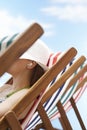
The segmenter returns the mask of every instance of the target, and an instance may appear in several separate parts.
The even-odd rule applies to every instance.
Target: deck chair
[[[46,92],[46,94],[44,96],[41,101],[40,104],[44,104],[49,99],[50,96],[52,97],[52,94],[56,91],[57,91],[57,90],[62,84],[60,85],[61,80],[63,81],[62,77],[63,75],[61,76],[61,78],[59,78],[58,83],[56,83],[52,86],[52,88],[49,89],[48,92]],[[64,76],[67,77],[67,76],[65,76],[66,75],[68,74],[68,76],[69,76],[69,74],[71,72],[72,69],[71,68],[73,68],[74,67],[74,72],[76,68],[78,68],[86,60],[85,57],[81,57],[80,59],[77,60],[77,62],[75,63],[70,67],[70,70],[67,71],[65,72]],[[82,72],[78,73],[78,76],[81,76],[82,73],[84,73],[84,71],[86,71],[87,68],[85,67],[84,70]],[[39,109],[39,114],[42,115],[42,113],[40,109],[41,109],[41,105],[40,106],[39,108],[36,109]],[[42,117],[45,123],[44,124],[46,124],[46,122],[45,121],[46,119],[44,120],[43,116]],[[41,124],[38,126],[39,127],[39,126],[42,127],[43,126],[43,123],[42,123],[42,126],[41,126]],[[31,121],[34,122],[34,119]],[[46,113],[48,110],[46,109]],[[71,129],[71,127],[67,127]],[[47,113],[49,115],[49,113]],[[58,94],[58,93],[55,93]],[[52,104],[52,101],[51,101]],[[50,105],[47,105],[50,106]],[[40,119],[37,119],[40,120]],[[69,71],[70,71],[70,72]],[[81,73],[81,74],[80,73]],[[69,77],[68,77],[69,78]],[[74,82],[73,82],[74,83]],[[57,96],[57,95],[56,96]],[[55,98],[54,98],[55,99]],[[59,99],[58,99],[59,100]],[[50,109],[50,108],[49,108]],[[45,112],[45,111],[44,112]]]
[[[3,41],[5,39],[4,37]],[[15,34],[14,37],[16,36]]]
[[[65,126],[64,128],[64,124],[66,121],[66,125],[68,128],[66,128],[66,129],[70,128],[69,120],[68,122],[66,115],[64,118],[65,113],[61,104],[61,102],[58,102],[58,106],[60,107],[58,107],[60,112],[62,115],[64,121],[61,120],[63,119],[60,120],[62,124],[64,129],[65,129]],[[72,80],[70,80],[70,81],[65,92],[66,92],[69,87],[72,86],[73,83],[74,85],[75,86],[77,78],[78,77],[79,78],[83,73],[87,71],[87,64],[79,73],[72,78]],[[75,104],[73,100],[70,100],[73,102],[71,102],[73,106],[74,104],[74,108],[77,116],[79,120],[80,124],[82,128],[82,129],[86,129],[79,114],[76,108]],[[87,81],[87,77],[85,77],[77,86],[77,88],[81,87],[81,85],[82,85]],[[70,95],[71,94],[72,97],[72,93],[69,94]],[[56,116],[57,118],[57,114],[55,114]],[[51,91],[47,92],[50,93],[50,92]],[[51,114],[52,116],[52,111]],[[76,88],[76,90],[77,90],[77,89]],[[48,95],[49,95],[49,94],[48,93]],[[45,94],[45,96],[46,96],[46,95]],[[68,97],[68,96],[67,95],[67,97]],[[55,113],[56,113],[56,112],[55,111]],[[58,113],[58,115],[59,115],[59,114]]]
[[[11,110],[11,112],[9,112],[4,116],[6,117],[4,117],[7,122],[10,126],[11,129],[14,130],[14,128],[17,130],[22,130],[19,123],[15,115],[15,112],[14,114]],[[81,83],[82,85],[84,81],[80,83],[79,85],[81,88]],[[38,126],[36,128],[37,130],[38,128],[39,127],[40,129],[40,126]],[[11,123],[10,125],[10,121],[11,119]],[[16,120],[14,119],[16,118]],[[15,127],[14,125],[15,123]],[[40,125],[42,126],[44,125]]]
[[[72,107],[76,115],[82,129],[86,130],[85,124],[84,123],[82,119],[78,109],[76,105],[77,102],[85,90],[87,86],[86,81],[87,83],[87,76],[85,76],[81,82],[76,86],[76,89],[74,93],[72,94],[71,95],[68,102],[70,102],[71,105],[71,106],[69,105],[68,108],[65,109],[70,109],[70,108],[72,105]],[[76,91],[79,89],[79,90],[77,93]],[[85,67],[86,67],[86,66],[85,65]],[[85,69],[85,68],[84,67],[84,69]],[[81,87],[82,87],[82,88],[81,89]],[[76,98],[75,99],[75,97],[76,97]],[[65,121],[64,120],[64,122],[65,122]]]
[[[61,116],[59,117],[60,121],[61,122],[64,129],[65,129],[65,127],[66,125],[66,130],[68,126],[69,129],[70,123],[67,117],[65,112],[67,108],[67,104],[70,104],[71,102],[71,105],[75,112],[79,122],[82,129],[86,130],[86,128],[83,122],[80,114],[76,106],[76,102],[75,104],[76,101],[73,96],[73,92],[72,92],[67,95],[70,95],[69,100],[68,98],[66,104],[62,106],[63,102],[61,103],[59,100],[58,105],[59,111]],[[83,74],[85,70],[86,73],[87,69],[87,64],[77,75],[77,76],[74,76],[74,77],[70,82],[68,85],[69,88],[70,84],[72,85],[72,84],[74,80],[77,80],[76,79],[78,75],[79,73],[79,77],[83,70]],[[86,82],[87,82],[87,78],[86,80],[87,77],[83,77],[85,78],[76,86],[77,89],[77,87],[81,87],[81,85],[84,87],[86,88],[86,84],[85,86],[82,85]],[[77,96],[77,98],[80,93],[81,93],[81,89],[80,92],[74,95]],[[76,81],[75,83],[73,85],[75,88]],[[77,90],[76,88],[75,92]],[[65,126],[64,125],[65,123]]]
[[[86,129],[85,126],[85,125],[81,117],[78,109],[77,108],[76,104],[74,100],[74,96],[73,95],[70,99],[70,102],[76,114],[82,129]],[[82,94],[84,92],[87,86],[87,76],[85,76],[85,77],[78,85],[75,92],[74,91],[74,95],[79,89],[83,89],[83,90]],[[76,102],[77,102],[77,101],[76,100]]]
[[[63,100],[63,105],[65,101],[65,104],[68,104],[66,102],[69,97],[71,97],[73,95],[73,91],[72,90],[73,90],[73,88],[76,89],[76,86],[78,88],[81,87],[81,85],[83,85],[87,81],[87,77],[86,77],[81,81],[81,83],[78,84],[78,85],[76,85],[76,82],[75,81],[77,80],[77,76],[79,78],[79,76],[81,76],[81,74],[82,72],[80,72],[78,74],[74,76],[74,78],[72,80],[71,79],[69,83],[65,92],[68,90],[68,88],[70,88],[72,86],[72,84],[74,84],[71,90],[71,92],[68,93],[65,99]],[[83,130],[84,128],[87,129],[84,127],[84,124],[83,124],[82,120],[78,112],[77,113],[76,106],[75,106],[75,103],[72,104],[72,106],[74,105],[75,107],[74,108],[75,109],[75,112],[79,120],[80,124]],[[57,103],[60,104],[59,106],[60,106],[59,109],[60,109],[60,113],[62,112],[62,114],[64,118],[64,109],[63,112],[62,112],[62,109],[63,109],[62,105],[60,103]],[[59,112],[57,116],[56,112],[55,112],[56,110],[53,109],[51,112],[50,115],[52,115],[54,110],[54,111],[56,117],[59,117]],[[87,71],[87,66],[85,66],[83,70],[80,70],[83,71],[83,73]],[[67,129],[69,128],[69,125],[68,125],[69,123],[66,123],[68,128]],[[66,122],[67,119],[67,117],[65,117],[66,120],[63,121]],[[55,96],[56,98],[55,99],[56,100],[57,97]],[[63,122],[62,122],[62,125],[63,125]],[[50,93],[50,91],[48,93]],[[85,88],[86,88],[86,85]],[[78,86],[78,87],[77,86]],[[75,90],[74,90],[75,91]],[[81,91],[80,91],[81,92]],[[63,96],[62,97],[63,97]],[[65,107],[65,106],[64,106]],[[61,107],[62,107],[62,108]],[[61,109],[60,108],[61,108]],[[78,116],[79,115],[79,116]],[[68,121],[69,122],[69,121]]]
[[[52,126],[50,125],[50,123],[48,123],[49,122],[49,119],[48,118],[46,118],[47,116],[46,116],[46,113],[43,111],[43,108],[42,106],[41,103],[39,104],[38,108],[37,108],[39,112],[39,113],[45,125],[46,125],[46,122],[47,122],[47,126],[44,127],[47,128],[47,129],[50,128],[50,129],[53,129]],[[84,62],[85,59],[84,57],[81,57],[80,61],[81,60],[80,65]],[[38,127],[35,128],[36,129],[41,127],[44,126],[43,124],[37,125]],[[74,66],[79,62],[79,60],[77,62]],[[50,93],[49,91],[48,93]],[[47,94],[48,96],[49,94]],[[46,94],[45,97],[46,97]],[[83,71],[83,72],[85,72]],[[42,113],[44,113],[42,114]],[[43,116],[43,115],[45,115]],[[45,117],[43,118],[43,117]],[[74,68],[75,69],[75,68]],[[69,73],[69,72],[68,72]],[[42,108],[42,109],[41,108]],[[48,124],[49,124],[49,125]],[[30,129],[30,128],[29,129]]]
[[[9,111],[13,113],[11,114],[14,115],[13,112],[14,112],[18,120],[19,115],[23,112],[23,111],[33,100],[37,99],[38,95],[40,96],[40,92],[41,93],[45,90],[47,86],[58,73],[69,63],[76,54],[77,52],[75,48],[70,48],[59,60],[53,67],[46,72],[36,84],[32,86],[31,91],[28,92],[30,93],[27,93],[19,103],[14,105],[12,109]],[[8,115],[8,113],[4,115],[0,121],[0,129],[4,129],[3,130],[7,128],[9,127],[7,126],[5,126],[7,125],[3,123],[6,121],[6,115]],[[44,81],[44,85],[43,83]],[[8,124],[10,123],[6,123]],[[52,127],[51,129],[53,129]],[[66,81],[66,78],[65,79]],[[36,90],[38,91],[35,91]],[[10,125],[9,126],[10,128]]]
[[[65,121],[67,125],[65,126],[69,127],[70,124],[66,116],[65,112],[66,110],[67,112],[67,109],[71,109],[69,108],[72,106],[75,112],[81,127],[81,128],[85,130],[86,129],[81,117],[79,112],[77,108],[75,102],[78,101],[76,100],[80,98],[82,94],[85,90],[87,86],[85,83],[87,82],[87,78],[86,74],[84,78],[83,75],[80,80],[82,81],[76,82],[78,76],[79,79],[80,74],[81,76],[82,71],[86,73],[87,69],[87,65],[85,66],[84,67],[77,75],[75,75],[69,83],[65,92],[64,92],[65,94],[67,90],[72,86],[71,90],[70,90],[67,95],[66,93],[64,98],[62,94],[61,102],[58,103],[59,107],[59,110],[61,114],[62,114],[64,118],[62,118],[66,120],[63,121],[61,117],[59,118],[63,126],[63,128],[65,128],[64,125]],[[81,88],[79,92],[75,94],[74,93],[79,89],[77,88]],[[57,115],[55,111],[55,114],[56,118],[59,114]],[[73,98],[73,93],[75,95]],[[83,88],[80,87],[83,86]],[[71,105],[70,107],[70,102],[71,104]],[[65,101],[65,106],[64,104]],[[63,108],[62,106],[63,103]],[[62,105],[61,103],[62,101]],[[65,111],[63,110],[65,109]],[[82,66],[81,67],[82,69]],[[51,113],[52,115],[52,112]]]

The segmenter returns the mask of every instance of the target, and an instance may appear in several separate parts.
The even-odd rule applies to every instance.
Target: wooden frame
[[[56,105],[60,113],[60,117],[59,119],[61,123],[64,130],[68,130],[66,129],[72,130],[72,127],[67,117],[63,106],[62,105],[60,99]],[[68,80],[70,73],[72,73],[72,69],[74,73],[75,71],[75,70],[79,68],[84,62],[86,59],[83,55],[82,57],[80,57],[67,71],[60,77],[61,78],[57,80],[61,81],[61,79],[63,83],[64,79],[62,78],[67,77]],[[64,93],[66,93],[71,86],[86,72],[87,72],[87,65],[85,65],[70,81],[67,87],[67,88]],[[48,93],[47,91],[41,101],[42,104],[44,104],[47,99],[49,99],[52,95],[60,86],[61,85],[62,87],[62,84],[59,84],[59,82],[56,82],[48,91]],[[70,101],[73,108],[76,114],[79,121],[80,125],[82,128],[82,129],[86,130],[85,126],[82,120],[77,108],[75,103],[72,97],[71,97]],[[78,90],[87,80],[87,76],[86,76],[79,85],[78,85],[76,90]],[[73,69],[74,67],[74,71]]]
[[[72,47],[73,48],[71,48],[65,52],[65,53],[54,66],[50,69],[34,84],[31,89],[22,99],[22,100],[13,106],[13,108],[6,113],[5,114],[0,120],[0,129],[3,130],[4,130],[9,127],[10,128],[13,130],[14,130],[14,125],[16,130],[20,130],[22,129],[20,124],[18,120],[19,115],[23,112],[25,108],[37,98],[39,94],[45,90],[48,85],[52,80],[52,79],[60,73],[70,61],[74,58],[77,53],[76,49]],[[1,68],[0,71],[0,75],[2,75],[15,60],[25,51],[43,34],[43,30],[40,26],[39,24],[35,23],[30,27],[8,48],[5,53],[2,54],[0,58],[0,64]],[[43,107],[43,103],[67,80],[74,72],[86,59],[84,56],[81,56],[63,75],[58,79],[56,83],[52,85],[50,89],[45,93],[42,99],[37,108],[43,122],[41,125],[41,127],[43,127],[47,130],[50,128],[50,130],[54,130],[56,128],[53,128],[50,122],[50,119],[48,118],[46,113]],[[72,128],[69,123],[68,127],[67,126],[64,122],[69,122],[68,121],[68,118],[67,121],[66,120],[64,116],[59,120],[61,120],[64,129],[72,129]],[[61,112],[61,110],[63,110],[61,106],[62,106],[60,100],[57,105],[57,106],[60,110],[61,117],[63,115],[64,115],[64,111]],[[78,79],[82,74],[86,71],[87,67],[84,69],[78,74],[77,78],[75,76],[75,79]],[[69,88],[71,85],[71,83],[73,83],[76,81],[74,80],[71,81]],[[14,51],[15,53],[10,54],[11,50],[12,52]],[[10,60],[7,61],[8,57]],[[12,123],[10,121],[11,119]],[[20,45],[21,42],[21,47]],[[42,114],[43,112],[43,116]]]
[[[9,111],[13,111],[15,114],[17,118],[21,112],[22,113],[25,108],[31,103],[32,103],[32,101],[36,99],[39,94],[46,89],[47,85],[51,82],[54,77],[57,76],[58,73],[70,62],[77,53],[76,49],[75,48],[71,48],[67,51],[66,52],[55,65],[44,74],[41,78],[42,79],[37,80],[39,81],[37,82],[32,86],[31,91],[30,90],[28,94],[27,92],[27,96],[26,94],[19,103],[13,106],[13,109]],[[1,119],[0,124],[0,128],[1,130],[3,126],[2,125],[4,120]],[[45,127],[47,129],[48,129],[46,125]],[[44,82],[45,84],[42,83]],[[35,96],[30,96],[33,95]],[[2,129],[4,130],[4,128]],[[52,129],[54,129],[53,127]],[[66,81],[66,78],[65,79]],[[38,91],[35,91],[36,90]],[[5,127],[5,124],[4,125]]]

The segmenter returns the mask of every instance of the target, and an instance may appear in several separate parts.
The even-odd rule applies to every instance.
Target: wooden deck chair
[[[74,76],[74,78],[70,81],[66,90],[67,91],[67,89],[69,89],[72,85],[74,83],[73,87],[76,88],[78,86],[79,87],[80,86],[81,87],[81,85],[83,85],[87,81],[87,77],[84,77],[83,80],[79,84],[75,86],[76,83],[77,77],[79,78],[79,76],[81,76],[81,74],[83,70],[83,73],[87,71],[87,65],[85,66],[84,69],[81,70],[81,72],[78,73],[77,75]],[[82,128],[82,129],[86,129],[79,114],[78,111],[76,110],[76,106],[75,107],[74,109],[75,109],[75,113],[76,113],[76,115],[78,116],[79,121]],[[70,98],[73,95],[73,92],[70,92],[67,94],[67,96],[66,96],[67,98],[66,99],[69,97],[68,95],[70,95]],[[60,114],[63,108],[62,105],[59,103],[58,104],[60,104],[59,106],[62,106],[58,108],[60,109]],[[67,119],[67,117],[65,117],[66,120],[63,121],[66,122]],[[64,112],[62,112],[63,113],[63,117],[64,117]],[[56,117],[58,116],[55,113]],[[73,103],[72,105],[76,105]],[[67,123],[67,126],[68,126],[68,123]],[[62,109],[60,109],[62,107]],[[64,124],[63,122],[62,124]],[[85,88],[86,88],[86,85]],[[73,89],[70,89],[73,90]],[[52,114],[52,112],[51,113]],[[74,82],[75,82],[75,83]],[[65,100],[65,99],[64,99]],[[64,101],[63,101],[64,102]],[[64,110],[63,110],[64,111]],[[69,121],[68,121],[69,122]]]
[[[81,81],[77,82],[76,83],[77,78],[81,78],[80,77],[78,77],[82,75],[82,71],[83,71],[83,73],[87,71],[87,65],[85,66],[84,67],[78,74],[73,77],[73,78],[69,83],[65,92],[64,92],[65,94],[67,90],[70,89],[71,85],[72,86],[71,90],[68,94],[65,95],[67,95],[63,101],[62,100],[62,105],[61,102],[57,103],[62,107],[58,107],[61,108],[60,111],[60,113],[63,113],[63,114],[63,118],[64,116],[65,115],[65,120],[63,121],[61,118],[60,120],[63,126],[65,125],[63,125],[65,121],[66,123],[67,118],[65,114],[66,109],[64,112],[64,108],[67,109],[66,107],[66,104],[69,104],[70,103],[67,103],[69,99],[69,102],[70,100],[71,105],[73,108],[75,112],[81,127],[81,128],[85,130],[86,129],[81,117],[79,112],[76,106],[75,102],[79,96],[80,95],[82,95],[80,93],[84,93],[81,91],[85,90],[85,89],[87,85],[84,86],[84,89],[81,89],[79,93],[78,93],[78,97],[77,94],[75,94],[76,98],[75,100],[75,96],[73,99],[73,95],[75,90],[76,92],[77,88],[81,87],[81,85],[82,87],[84,83],[87,82],[87,76],[84,77],[82,76],[81,79],[83,81],[79,82]],[[64,100],[67,100],[67,101],[65,104],[63,108],[62,106],[63,103],[64,105]],[[71,91],[73,90],[73,86],[74,87],[74,91]],[[70,123],[67,123],[67,127],[68,125]],[[69,106],[67,105],[68,106],[67,107],[71,107]],[[63,96],[62,97],[63,99]]]
[[[78,85],[78,87],[81,87],[81,84],[83,84],[86,81],[86,78],[84,78],[84,80]],[[42,127],[42,126],[44,127],[43,125],[37,125],[36,129],[39,129],[40,127]],[[80,73],[83,73],[83,72],[85,69],[81,72]],[[19,129],[20,128],[20,125],[19,128],[18,128],[19,130],[21,129]],[[60,108],[61,108],[61,105],[60,105]],[[41,111],[41,108],[40,108],[40,111]],[[9,112],[13,114],[12,112]],[[78,74],[79,77],[79,74]],[[13,123],[16,124],[16,123]],[[75,79],[75,78],[74,78]],[[17,122],[18,123],[18,122]],[[12,125],[13,126],[13,125]],[[14,128],[14,127],[13,127]],[[69,128],[69,127],[68,128]]]
[[[68,121],[62,106],[60,101],[58,102],[58,106],[60,113],[61,113],[63,118],[61,119],[64,130],[65,128],[64,123],[66,122],[67,125],[65,126],[69,127],[65,129],[68,129],[70,126],[69,121]],[[66,92],[67,90],[73,83],[74,85],[77,79],[78,78],[85,72],[87,71],[87,65],[79,72],[78,73],[78,74],[74,76],[72,80],[71,79],[67,87]],[[82,129],[86,129],[85,126],[84,126],[80,116],[78,116]],[[85,81],[86,83],[87,77],[85,77],[82,82],[78,85],[77,84],[78,88],[80,86],[81,88],[81,84],[82,86]],[[76,111],[76,107],[75,105],[75,109]],[[79,115],[78,112],[77,115]],[[72,96],[72,95],[71,94],[71,96]],[[64,115],[65,115],[65,116],[64,117]],[[65,121],[62,121],[63,120]]]
[[[74,92],[68,93],[68,95],[70,95],[69,99],[68,98],[66,103],[67,105],[67,102],[69,102],[69,100],[72,106],[72,107],[74,110],[76,114],[77,117],[79,122],[82,129],[86,130],[84,123],[83,122],[79,112],[76,106],[74,99],[73,99],[73,94]],[[74,76],[74,78],[70,82],[68,85],[66,92],[69,88],[68,87],[70,87],[70,86],[75,86],[75,87],[78,87],[79,86],[79,84],[82,84],[84,82],[85,83],[86,82],[86,78],[85,78],[81,81],[82,83],[79,83],[78,85],[75,86],[77,78],[79,78],[79,76],[81,77],[81,76],[83,76],[83,73],[86,73],[87,70],[87,65],[86,66],[84,66],[84,68],[80,72],[79,71],[77,75]],[[63,117],[64,117],[64,115],[65,115],[65,120],[64,121],[62,119],[60,119],[61,123],[64,124],[65,122],[67,122],[66,120],[68,120],[67,117],[64,113],[66,112],[64,111],[64,107],[63,108],[61,102],[58,103],[58,105],[59,107],[58,107],[60,110],[59,110],[61,114],[63,114]],[[69,121],[68,122],[66,126],[68,127]],[[75,83],[73,84],[73,82]],[[72,90],[72,87],[71,90]],[[82,72],[83,71],[83,73]],[[62,103],[64,103],[62,102]],[[78,74],[79,74],[79,75]],[[76,88],[75,88],[76,89]],[[71,94],[71,95],[70,94]],[[61,107],[60,107],[61,106]],[[60,109],[61,108],[61,109]],[[62,111],[63,111],[63,112]]]
[[[58,94],[60,93],[58,92],[55,94],[55,97],[53,97],[53,99],[51,100],[51,101],[48,101],[44,107],[46,108],[46,112],[48,112],[53,104],[52,102],[52,100],[53,100],[53,102],[55,102],[55,100],[57,99],[57,96],[59,101],[59,95]],[[39,122],[40,121],[40,117],[38,117],[38,114],[32,119],[32,121],[31,121],[31,127],[28,127],[31,128],[32,126],[35,125],[35,121],[37,125],[37,122]],[[78,67],[85,61],[85,58],[84,57],[81,57],[81,59],[78,59],[78,61],[77,62],[79,62],[79,66],[77,65]],[[50,89],[49,92],[48,92],[49,94],[48,95],[50,94]],[[82,60],[82,62],[81,61],[79,62],[79,60]],[[46,97],[46,95],[44,97]],[[74,71],[73,71],[74,74]],[[47,105],[48,102],[48,105]],[[49,103],[49,102],[51,102]],[[55,59],[55,58],[54,58]],[[77,63],[76,63],[77,64]],[[54,87],[53,87],[54,88]],[[53,99],[54,99],[54,100]],[[51,103],[52,103],[52,104]],[[49,110],[48,110],[49,109]]]
[[[76,114],[80,124],[83,130],[84,129],[85,130],[86,129],[83,121],[81,117],[78,109],[77,108],[76,103],[74,99],[74,95],[70,98],[70,102]],[[74,93],[75,93],[80,89],[82,89],[82,86],[85,92],[85,85],[87,88],[87,76],[85,76],[83,80],[79,83]]]
[[[82,119],[76,104],[77,102],[84,92],[87,86],[87,83],[86,82],[87,82],[87,75],[84,76],[84,77],[81,79],[81,81],[77,84],[77,86],[76,86],[76,90],[73,92],[73,94],[71,94],[69,101],[77,117],[78,120],[82,129],[86,130],[86,128],[84,123]],[[68,108],[65,109],[71,109],[69,108],[70,106],[68,106]],[[87,65],[84,67],[84,69],[87,67]],[[69,88],[67,88],[67,91]],[[78,91],[78,89],[81,89]],[[75,78],[73,80],[75,80]],[[77,91],[79,92],[77,93]],[[77,96],[77,95],[79,95]],[[77,97],[75,98],[75,97]],[[68,86],[69,87],[69,86]]]
[[[84,57],[82,58],[84,59]],[[84,62],[84,60],[82,61]],[[41,107],[40,108],[41,110]],[[43,117],[43,116],[42,115],[42,117]]]
[[[84,57],[81,57],[80,59],[78,59],[76,63],[73,64],[70,68],[71,68],[71,70],[70,69],[67,71],[62,75],[61,78],[58,80],[58,82],[53,85],[52,88],[49,89],[48,92],[47,91],[43,98],[42,99],[40,104],[43,104],[44,102],[47,101],[47,99],[49,99],[50,96],[52,96],[53,93],[63,84],[60,85],[61,79],[63,83],[63,79],[62,79],[62,76],[64,76],[68,78],[70,78],[68,77],[72,69],[74,67],[74,72],[76,68],[78,68],[85,61],[85,58]],[[41,105],[40,105],[40,107],[39,107],[39,114],[41,113],[42,116],[42,112],[40,112]],[[84,73],[84,70],[81,72]],[[81,74],[78,74],[80,76]],[[68,75],[68,76],[65,76],[65,75]],[[87,69],[86,67],[85,69]],[[70,127],[70,129],[72,128]],[[47,122],[44,123],[44,124]],[[44,120],[44,118],[43,119]],[[86,70],[85,70],[86,71]],[[69,71],[70,71],[70,72]],[[63,77],[64,78],[64,77]],[[37,108],[38,109],[38,108]],[[42,117],[43,117],[43,116]],[[68,128],[69,128],[69,127]]]
[[[84,57],[81,57],[81,59],[80,60],[82,60],[82,62],[80,62],[80,65],[84,62],[85,58]],[[41,110],[41,105],[39,109]],[[44,117],[41,113],[42,117]],[[76,64],[78,63],[79,59]],[[50,91],[48,93],[50,93]],[[45,125],[46,123],[44,123]],[[40,127],[41,127],[41,124]],[[46,95],[45,96],[46,97]],[[42,113],[42,112],[41,112]],[[46,120],[46,119],[45,120]],[[39,127],[39,126],[38,126]]]
[[[76,54],[77,52],[75,48],[70,48],[59,60],[55,65],[44,74],[41,78],[42,79],[37,80],[39,81],[35,83],[32,87],[30,91],[25,95],[24,96],[20,102],[14,105],[12,109],[8,111],[13,111],[15,114],[17,118],[17,120],[21,112],[22,113],[26,107],[30,105],[31,102],[32,104],[32,101],[36,100],[39,95],[40,98],[40,93],[44,93],[43,92],[46,88],[48,84],[52,81],[53,78],[57,76],[60,71],[71,61]],[[2,119],[0,121],[0,129],[4,129],[3,130],[7,127],[8,129],[8,126],[5,126],[4,121],[6,119],[2,117]],[[50,129],[50,130],[54,128],[52,126],[49,127],[49,123],[49,122],[47,123],[46,124],[45,128],[48,129],[48,126]],[[65,77],[64,82],[66,79]],[[3,123],[4,125],[2,125]],[[36,107],[37,109],[37,106]]]

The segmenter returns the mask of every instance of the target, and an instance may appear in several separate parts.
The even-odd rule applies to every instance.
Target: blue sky
[[[73,46],[77,48],[78,52],[78,54],[84,54],[87,56],[86,46],[87,40],[87,1],[85,0],[42,0],[44,1],[39,0],[35,1],[35,0],[30,1],[28,0],[12,0],[14,1],[9,0],[3,1],[5,0],[1,0],[0,3],[0,15],[2,19],[0,21],[0,36],[6,35],[10,33],[11,34],[12,33],[19,32],[25,29],[33,22],[37,22],[41,24],[45,31],[44,35],[42,37],[43,40],[47,43],[49,47],[53,49],[53,51],[64,51],[68,49],[69,47]]]
[[[43,28],[45,32],[41,39],[45,41],[48,46],[55,52],[60,51],[64,51],[73,46],[74,47],[78,50],[78,55],[83,55],[87,56],[87,51],[86,47],[87,43],[87,0],[35,0],[37,1],[33,0],[29,1],[30,0],[0,0],[0,37],[11,34],[19,32],[21,32],[27,28],[32,22],[37,22],[42,25]]]

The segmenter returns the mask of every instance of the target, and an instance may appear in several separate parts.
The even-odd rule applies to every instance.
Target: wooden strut
[[[39,105],[37,109],[40,116],[43,122],[45,129],[46,130],[54,130],[54,128],[53,128],[51,123],[46,113],[42,104],[40,102]]]
[[[58,103],[56,105],[58,109],[61,116],[60,119],[61,124],[63,125],[63,129],[66,130],[72,130],[72,128],[68,119],[65,112],[63,107],[60,101],[58,101]]]
[[[72,106],[77,117],[79,122],[82,129],[82,130],[86,130],[86,128],[83,122],[79,112],[76,105],[74,100],[73,97],[71,97],[70,102]]]

